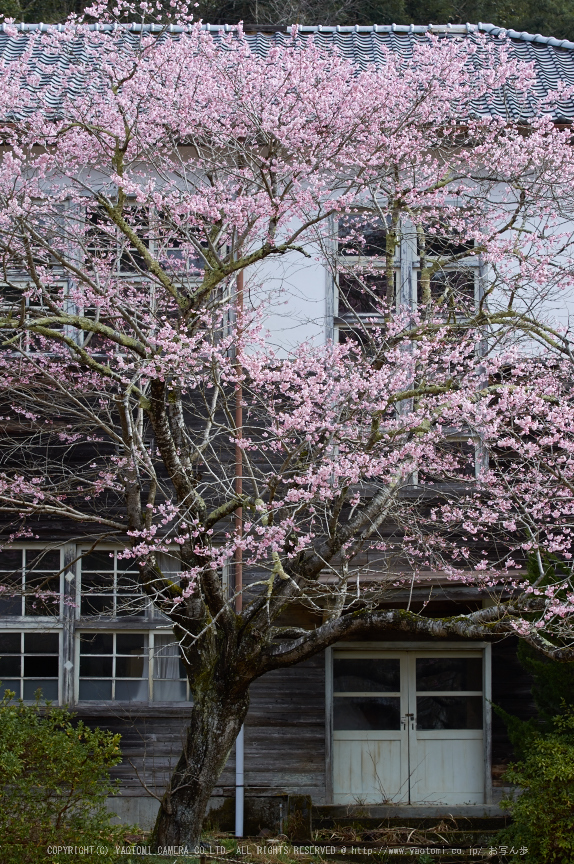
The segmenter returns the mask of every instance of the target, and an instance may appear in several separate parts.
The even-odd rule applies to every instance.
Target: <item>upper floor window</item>
[[[365,274],[339,272],[339,288],[338,309],[339,317],[374,316],[381,314],[381,306],[385,302],[387,293],[387,279],[385,273]]]
[[[433,486],[441,486],[455,484],[467,484],[475,479],[481,467],[480,460],[480,443],[467,434],[459,433],[453,433],[437,446],[437,453],[436,464],[422,466],[417,476],[417,483]]]
[[[376,256],[385,257],[387,249],[387,230],[383,220],[357,214],[343,216],[339,219],[338,230],[338,254],[344,257],[364,257],[371,258]]]
[[[81,579],[80,612],[81,617],[103,615],[116,617],[125,616],[144,616],[149,609],[149,601],[142,593],[138,580],[138,571],[133,559],[120,558],[121,550],[98,550],[84,553],[81,558]]]
[[[475,311],[479,293],[479,258],[475,253],[475,240],[466,238],[458,226],[400,224],[392,236],[383,220],[359,214],[353,214],[340,217],[338,228],[338,249],[337,284],[334,308],[339,341],[351,339],[369,347],[370,335],[368,319],[379,315],[386,300],[394,302],[400,294],[401,302],[421,306],[432,304],[433,316],[455,315],[457,319],[466,318]],[[387,284],[392,274],[393,285]]]
[[[107,270],[111,267],[121,273],[145,273],[147,266],[143,252],[133,245],[101,206],[97,205],[86,209],[86,227],[84,245],[85,261],[96,270],[102,266]],[[149,210],[138,206],[134,203],[129,203],[121,216],[141,241],[144,247],[149,248]]]
[[[424,272],[418,271],[417,276],[417,301],[420,306],[425,302],[432,302],[434,307],[438,309],[446,309],[453,308],[470,311],[474,308],[476,293],[476,267],[460,267],[456,269],[439,269],[426,275]],[[425,286],[425,275],[427,280]],[[425,298],[425,287],[427,296]]]
[[[58,616],[61,610],[62,574],[61,551],[28,547],[19,549],[5,549],[0,552],[0,585],[3,589],[0,594],[0,616],[31,616],[51,617]]]
[[[145,249],[165,268],[184,274],[187,278],[198,275],[203,269],[202,250],[210,247],[207,238],[200,227],[191,225],[185,220],[177,221],[170,214],[137,204],[134,200],[129,200],[124,208],[122,217],[141,243],[143,249],[132,242],[100,205],[88,206],[86,210],[86,224],[83,253],[86,263],[96,269],[102,265],[108,272],[110,268],[121,274],[146,276],[148,270]]]

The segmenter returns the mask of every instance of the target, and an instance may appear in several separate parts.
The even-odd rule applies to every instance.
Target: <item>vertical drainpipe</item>
[[[236,763],[235,772],[235,835],[238,839],[243,837],[244,829],[244,726],[242,726],[236,739],[235,752]],[[234,581],[235,597],[235,610],[238,615],[242,610],[242,548],[237,548],[235,552],[235,577]],[[235,422],[237,439],[242,437],[242,387],[240,381],[236,386]],[[236,443],[235,462],[235,491],[238,496],[242,495],[242,448]],[[236,292],[236,311],[237,319],[241,319],[243,311],[244,274],[241,270],[237,275]],[[243,528],[242,507],[238,507],[235,513],[235,528],[237,535],[241,538]]]

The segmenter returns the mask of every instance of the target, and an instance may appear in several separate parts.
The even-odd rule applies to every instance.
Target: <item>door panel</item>
[[[435,652],[418,653],[411,652],[408,662],[408,678],[409,700],[414,716],[409,728],[410,778],[410,799],[413,804],[438,803],[449,805],[476,804],[484,803],[484,753],[483,730],[482,657],[477,652],[458,655]]]
[[[451,731],[446,738],[437,737],[442,733],[415,732],[415,746],[411,748],[411,770],[410,785],[411,803],[456,805],[484,803],[484,751],[482,735],[471,737],[459,737],[462,733]]]
[[[333,781],[334,803],[349,804],[392,802],[408,802],[408,733],[404,721],[408,697],[406,684],[407,658],[396,653],[352,652],[335,652],[333,666]]]
[[[398,803],[408,801],[408,775],[406,742],[404,733],[395,733],[395,737],[375,738],[373,733],[367,738],[342,738],[353,733],[338,732],[333,743],[334,771],[333,782],[334,790],[334,804],[368,804],[389,802]]]

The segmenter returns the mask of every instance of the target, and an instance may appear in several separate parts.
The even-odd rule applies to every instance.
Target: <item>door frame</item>
[[[492,804],[492,778],[491,774],[492,750],[492,711],[491,707],[492,691],[491,644],[486,642],[468,641],[461,642],[419,641],[385,641],[339,642],[325,650],[325,800],[327,804],[334,804],[333,786],[333,651],[345,651],[442,652],[458,652],[481,651],[483,658],[483,696],[484,766],[484,805]],[[417,807],[421,805],[395,805],[400,807],[409,806]]]

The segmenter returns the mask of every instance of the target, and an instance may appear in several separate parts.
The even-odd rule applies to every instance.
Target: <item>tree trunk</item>
[[[152,842],[158,846],[183,846],[194,847],[199,843],[205,811],[213,789],[224,767],[247,712],[249,701],[248,692],[234,697],[219,690],[211,690],[197,693],[183,751],[163,798],[153,832]]]

